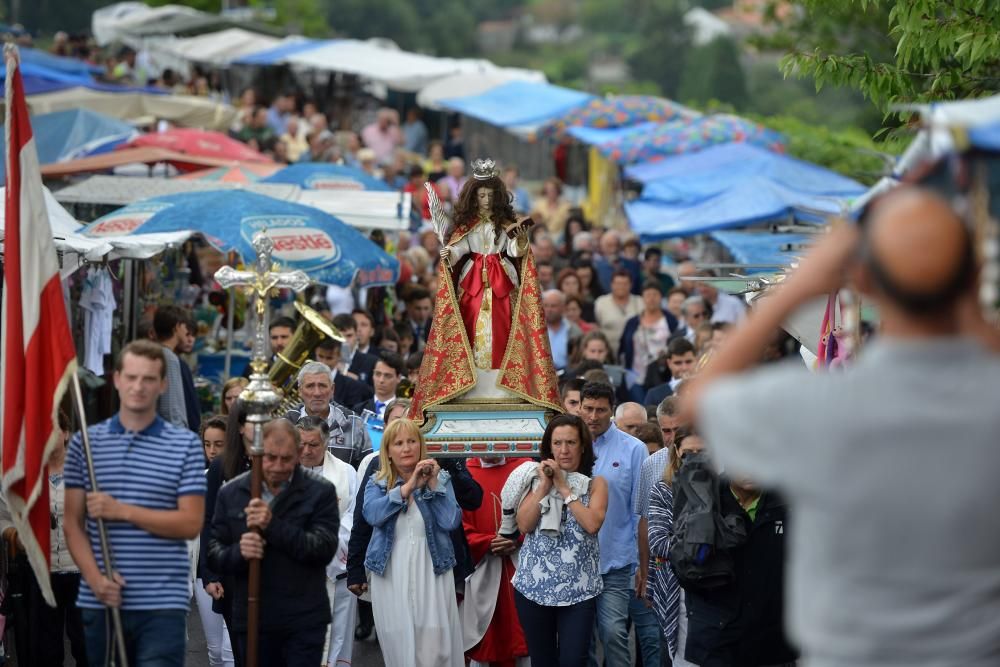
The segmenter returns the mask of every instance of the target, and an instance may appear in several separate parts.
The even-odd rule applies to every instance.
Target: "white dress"
[[[500,370],[492,368],[492,321],[490,311],[492,300],[492,289],[486,289],[476,325],[476,334],[470,342],[477,379],[476,385],[465,394],[465,398],[476,398],[497,399],[514,397],[508,392],[496,385]],[[497,239],[492,223],[481,220],[477,226],[461,239],[452,245],[449,260],[453,267],[462,258],[471,253],[486,255],[500,255],[504,271],[516,290],[520,284],[516,268],[508,257],[523,257],[527,251],[527,243],[521,244],[517,238],[512,239],[503,234]],[[472,262],[467,262],[456,280],[456,297],[461,298],[461,285],[472,268]],[[515,310],[516,293],[511,295],[512,302],[511,313]]]
[[[412,500],[405,511],[400,511],[397,516],[392,550],[383,577],[372,573],[370,586],[375,624],[386,667],[464,667],[464,651],[453,576],[451,570],[435,576],[426,536],[424,519],[419,509]]]

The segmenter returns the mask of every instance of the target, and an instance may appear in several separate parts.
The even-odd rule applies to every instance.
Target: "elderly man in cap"
[[[982,667],[1000,662],[1000,533],[992,529],[1000,496],[996,472],[1000,465],[1000,415],[995,400],[1000,391],[1000,359],[986,346],[997,338],[978,313],[973,232],[945,200],[925,190],[904,186],[872,203],[858,228],[847,223],[834,229],[728,339],[690,388],[688,400],[712,451],[730,475],[745,474],[761,485],[785,493],[795,519],[790,529],[789,630],[811,666],[835,667],[960,665]],[[775,331],[799,306],[837,291],[850,279],[880,311],[880,334],[844,372],[811,374],[801,366],[754,368]]]

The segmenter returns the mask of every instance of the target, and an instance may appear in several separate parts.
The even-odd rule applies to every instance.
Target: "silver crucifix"
[[[275,245],[263,230],[254,235],[252,244],[257,254],[253,271],[240,271],[225,265],[216,272],[215,279],[223,288],[242,287],[254,297],[256,318],[252,354],[250,383],[238,397],[246,404],[248,413],[247,420],[256,424],[253,447],[253,454],[262,453],[261,425],[270,420],[271,414],[281,401],[281,397],[269,380],[267,373],[270,357],[270,343],[268,334],[269,318],[268,299],[273,289],[288,288],[299,293],[311,283],[304,271],[277,272],[272,270],[272,252]]]

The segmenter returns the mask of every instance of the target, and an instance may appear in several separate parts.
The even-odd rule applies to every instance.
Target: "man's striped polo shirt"
[[[197,436],[192,432],[168,423],[158,416],[152,424],[141,432],[126,431],[117,415],[88,429],[99,489],[121,502],[153,509],[168,510],[177,509],[179,497],[185,495],[204,495],[206,490],[204,452]],[[127,583],[122,590],[122,609],[130,610],[179,609],[187,610],[191,593],[190,570],[186,541],[158,537],[132,524],[119,521],[105,521],[115,566]],[[91,490],[80,434],[76,433],[72,439],[65,466],[65,487]],[[78,607],[96,609],[103,608],[85,581],[80,582]],[[96,522],[87,518],[87,530],[97,563],[104,570]]]

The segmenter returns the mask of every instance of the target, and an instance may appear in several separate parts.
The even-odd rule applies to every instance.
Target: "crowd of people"
[[[86,494],[78,437],[69,453],[76,475],[67,475],[67,521],[73,521],[67,561],[81,587],[79,603],[64,598],[68,634],[94,665],[106,655],[103,603],[121,604],[135,656],[183,645],[183,616],[192,588],[212,664],[244,664],[246,647],[247,561],[263,557],[258,651],[265,664],[350,664],[354,642],[377,634],[386,665],[509,664],[528,656],[537,664],[581,665],[601,654],[608,665],[629,664],[632,627],[641,664],[680,664],[676,627],[687,627],[656,531],[660,529],[656,484],[679,461],[677,392],[734,323],[712,319],[726,301],[705,281],[695,281],[690,261],[665,269],[659,248],[648,248],[644,264],[619,249],[617,232],[601,233],[602,254],[586,255],[587,224],[581,224],[572,258],[562,258],[548,229],[534,233],[531,245],[541,264],[561,262],[559,285],[584,306],[574,322],[565,316],[567,296],[553,281],[544,287],[543,305],[566,414],[551,420],[542,440],[540,463],[496,457],[479,460],[428,459],[422,433],[406,416],[430,328],[435,295],[431,271],[409,272],[398,309],[372,312],[356,304],[366,295],[333,289],[312,298],[346,340],[323,339],[293,381],[301,402],[264,428],[263,500],[250,500],[248,475],[253,428],[240,395],[249,380],[236,375],[218,393],[218,415],[202,415],[188,362],[198,328],[190,309],[168,303],[139,325],[146,336],[123,349],[115,377],[121,410],[95,434],[101,494]],[[112,542],[134,535],[138,554],[191,540],[163,572],[141,571],[125,553],[116,563],[122,579],[107,581],[97,571],[98,553],[83,540],[83,510],[110,521]],[[458,604],[482,594],[470,578],[491,559],[503,582],[491,621],[469,641],[470,613]],[[193,441],[200,434],[197,456],[188,444],[155,473],[138,442]],[[300,323],[289,317],[275,316],[269,330],[272,354],[282,354]],[[502,534],[492,499],[516,493],[507,534]],[[381,447],[375,450],[369,416],[379,423]],[[587,297],[580,299],[580,275],[593,279]],[[136,488],[137,474],[156,483],[150,491]],[[369,289],[368,303],[385,303],[384,294]],[[177,611],[147,622],[151,609]],[[639,295],[632,294],[634,272],[644,281]],[[434,258],[425,235],[417,248]],[[603,295],[600,275],[608,276],[610,291]],[[550,502],[555,512],[540,515]]]
[[[263,496],[251,500],[249,471],[255,426],[240,395],[248,379],[227,378],[209,415],[196,394],[190,357],[198,327],[189,309],[163,304],[119,354],[114,377],[120,411],[89,429],[100,494],[91,489],[80,440],[62,414],[63,446],[49,464],[52,499],[52,579],[59,607],[50,611],[20,554],[13,559],[23,607],[14,625],[22,664],[63,664],[62,644],[35,629],[64,627],[76,662],[101,665],[110,651],[107,606],[120,607],[130,658],[136,664],[183,665],[186,620],[193,591],[212,665],[244,665],[248,643],[249,562],[260,560],[258,654],[263,665],[350,665],[355,643],[376,633],[386,665],[608,665],[785,666],[797,664],[800,646],[819,665],[986,665],[996,658],[993,603],[976,588],[995,586],[995,538],[963,531],[962,524],[986,522],[995,490],[988,462],[999,427],[983,399],[997,380],[996,360],[966,339],[974,335],[995,346],[995,332],[971,315],[974,271],[966,270],[971,245],[950,205],[925,192],[909,190],[871,204],[863,232],[838,230],[753,314],[696,266],[683,244],[644,244],[634,235],[592,224],[553,178],[529,194],[511,164],[501,174],[515,212],[533,222],[528,233],[563,413],[549,419],[536,457],[431,458],[408,400],[420,377],[441,276],[454,248],[443,248],[433,226],[429,187],[449,212],[468,178],[460,126],[450,129],[448,142],[432,141],[418,111],[382,109],[360,130],[333,130],[316,105],[289,92],[265,105],[250,89],[241,96],[233,136],[281,161],[325,161],[353,165],[414,197],[409,229],[392,238],[373,237],[401,260],[401,275],[394,288],[310,290],[305,297],[345,338],[322,340],[293,378],[299,402],[263,427]],[[840,376],[809,375],[799,368],[766,368],[798,351],[780,326],[795,307],[842,287],[847,271],[881,308],[881,331],[869,354]],[[277,360],[302,324],[285,310],[269,322],[271,350]],[[104,518],[115,553],[115,576],[106,577],[94,521]],[[946,489],[931,508],[915,488],[933,478]],[[0,515],[4,543],[17,552],[17,530]],[[930,360],[944,359],[967,375],[964,382]],[[904,443],[916,451],[895,477]],[[966,481],[938,472],[961,463]]]

